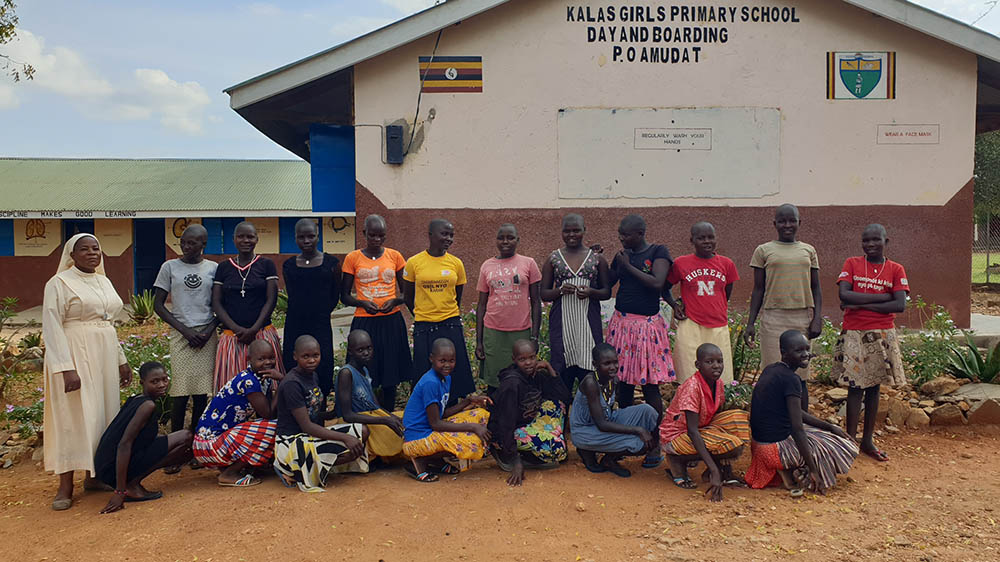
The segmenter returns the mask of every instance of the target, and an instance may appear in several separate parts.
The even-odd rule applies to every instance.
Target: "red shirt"
[[[708,259],[699,258],[694,253],[677,257],[670,270],[667,280],[672,285],[680,284],[681,296],[687,316],[698,325],[710,328],[722,327],[728,325],[728,303],[725,292],[725,287],[740,279],[734,262],[727,257],[716,255]]]
[[[902,265],[887,259],[883,264],[873,264],[867,261],[866,256],[847,257],[837,282],[848,282],[852,284],[852,291],[869,294],[892,294],[901,290],[909,293],[910,289],[905,271]],[[894,329],[894,313],[881,313],[863,309],[849,309],[844,311],[843,330],[865,330]]]

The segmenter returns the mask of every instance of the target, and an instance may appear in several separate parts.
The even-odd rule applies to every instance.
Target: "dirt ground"
[[[1000,315],[1000,285],[993,284],[989,285],[983,284],[979,284],[972,287],[972,294],[970,306],[971,312],[980,314],[993,315]]]
[[[988,427],[887,435],[881,442],[893,459],[885,464],[864,457],[829,495],[791,499],[784,490],[726,490],[724,503],[710,504],[701,493],[674,488],[661,469],[643,470],[635,459],[626,464],[635,472],[630,479],[586,472],[573,452],[565,467],[547,472],[531,472],[522,488],[509,488],[492,460],[479,462],[468,472],[432,484],[416,483],[396,468],[367,475],[335,475],[324,494],[307,494],[283,488],[274,476],[252,489],[220,488],[209,470],[185,470],[173,477],[158,473],[146,480],[147,488],[164,490],[164,499],[131,505],[118,514],[98,515],[109,494],[78,491],[72,510],[53,513],[49,508],[56,481],[31,461],[0,472],[0,531],[8,560],[150,560],[205,561],[329,560],[400,561],[420,560],[571,561],[657,560],[670,561],[793,560],[810,561],[897,560],[937,562],[1000,559],[1000,428]],[[736,468],[746,469],[746,454]]]

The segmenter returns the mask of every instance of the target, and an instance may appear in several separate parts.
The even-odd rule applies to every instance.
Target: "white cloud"
[[[37,36],[26,30],[18,29],[16,39],[5,46],[5,53],[12,59],[32,65],[36,72],[31,85],[43,89],[74,98],[85,98],[106,96],[112,94],[112,85],[98,75],[76,51],[63,47],[46,48],[44,38]]]
[[[353,16],[341,20],[331,26],[330,32],[334,39],[339,40],[349,40],[389,24],[396,20],[392,18],[385,18],[361,16]]]
[[[20,104],[20,101],[17,96],[15,90],[15,85],[8,84],[3,82],[8,79],[5,75],[0,75],[0,110],[11,109],[17,108]]]
[[[248,8],[251,13],[257,16],[273,17],[281,15],[282,11],[279,7],[273,4],[262,2],[257,2],[249,5]]]
[[[20,103],[18,88],[24,88],[25,92],[35,89],[51,92],[66,98],[83,114],[93,119],[137,121],[156,119],[167,129],[190,135],[202,134],[206,108],[212,100],[198,82],[178,82],[159,69],[136,69],[128,79],[115,84],[104,78],[78,53],[66,47],[47,47],[44,38],[19,28],[17,40],[5,46],[5,53],[14,59],[32,64],[36,70],[33,81],[23,81],[16,85],[0,84],[0,110],[17,108]]]
[[[442,3],[443,0],[379,0],[384,4],[394,8],[400,12],[407,15],[417,12],[439,3]]]

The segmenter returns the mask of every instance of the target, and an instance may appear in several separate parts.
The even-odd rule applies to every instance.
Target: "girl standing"
[[[586,230],[583,217],[577,214],[568,214],[562,220],[562,237],[565,247],[553,251],[543,265],[540,292],[541,300],[553,302],[549,317],[549,333],[551,352],[551,365],[560,375],[566,388],[571,391],[576,380],[581,379],[588,373],[591,365],[591,350],[603,340],[602,325],[600,313],[600,301],[610,298],[610,286],[608,278],[608,264],[602,256],[583,246],[583,240]]]
[[[843,329],[834,351],[833,377],[840,385],[848,388],[846,427],[850,436],[855,436],[863,397],[865,407],[865,416],[860,451],[879,461],[888,461],[888,455],[874,444],[873,439],[881,383],[896,386],[906,384],[898,338],[894,326],[894,315],[904,311],[909,287],[907,277],[903,266],[885,258],[885,248],[888,243],[885,228],[880,224],[870,224],[862,233],[862,249],[866,255],[847,258],[838,277],[839,295],[844,312]]]
[[[234,240],[238,255],[219,264],[215,276],[212,293],[212,309],[225,328],[220,338],[215,365],[213,387],[215,393],[248,365],[248,345],[256,339],[266,340],[275,351],[276,356],[280,356],[280,339],[270,319],[277,300],[278,278],[274,263],[270,259],[254,254],[258,239],[256,228],[251,223],[243,221],[234,228]],[[279,363],[279,370],[284,374],[284,367]]]
[[[307,334],[313,336],[319,343],[322,355],[320,364],[316,371],[319,387],[325,398],[330,392],[333,385],[334,357],[331,315],[340,298],[341,269],[339,260],[335,256],[320,252],[317,247],[319,240],[319,226],[312,218],[302,218],[295,224],[295,240],[302,253],[288,259],[282,265],[285,286],[288,296],[288,304],[283,343],[283,363],[286,371],[295,367],[294,352],[294,343],[299,336]]]
[[[51,509],[64,511],[72,506],[73,470],[82,470],[90,473],[84,481],[84,488],[89,490],[108,489],[95,479],[94,454],[102,434],[120,409],[119,386],[124,387],[131,383],[132,374],[111,321],[123,310],[123,302],[104,273],[102,252],[98,241],[92,234],[79,233],[65,243],[57,272],[46,284],[44,290],[42,328],[46,349],[44,360],[44,457],[45,469],[59,474],[60,484]]]
[[[413,334],[414,379],[423,376],[430,368],[431,345],[436,339],[445,338],[453,342],[456,352],[456,362],[451,373],[452,380],[450,398],[453,403],[475,391],[459,308],[466,279],[465,269],[461,260],[447,252],[454,240],[454,226],[444,219],[435,219],[429,223],[429,248],[407,260],[404,272],[404,298],[414,317]]]
[[[369,334],[373,345],[378,351],[367,365],[374,387],[381,390],[381,404],[391,412],[395,407],[398,382],[410,381],[412,377],[412,362],[405,323],[400,307],[405,301],[402,297],[403,273],[406,261],[398,251],[384,247],[387,230],[386,221],[380,215],[370,215],[365,220],[363,233],[366,241],[366,248],[350,252],[344,259],[341,301],[346,305],[356,307],[350,330],[363,330]]]

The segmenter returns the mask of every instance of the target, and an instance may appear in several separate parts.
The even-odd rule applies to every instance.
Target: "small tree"
[[[4,401],[9,384],[23,373],[21,368],[26,361],[36,358],[29,355],[26,350],[20,349],[15,343],[17,335],[24,330],[37,327],[37,322],[31,321],[10,330],[11,321],[18,315],[15,310],[18,301],[17,297],[4,297],[0,302],[0,333],[6,333],[4,337],[0,338],[0,402]]]
[[[0,0],[0,46],[8,43],[16,38],[16,26],[19,20],[15,12],[16,5],[13,0]],[[16,60],[0,51],[0,69],[12,78],[14,82],[19,82],[22,78],[32,81],[35,71],[34,67],[26,62]]]

